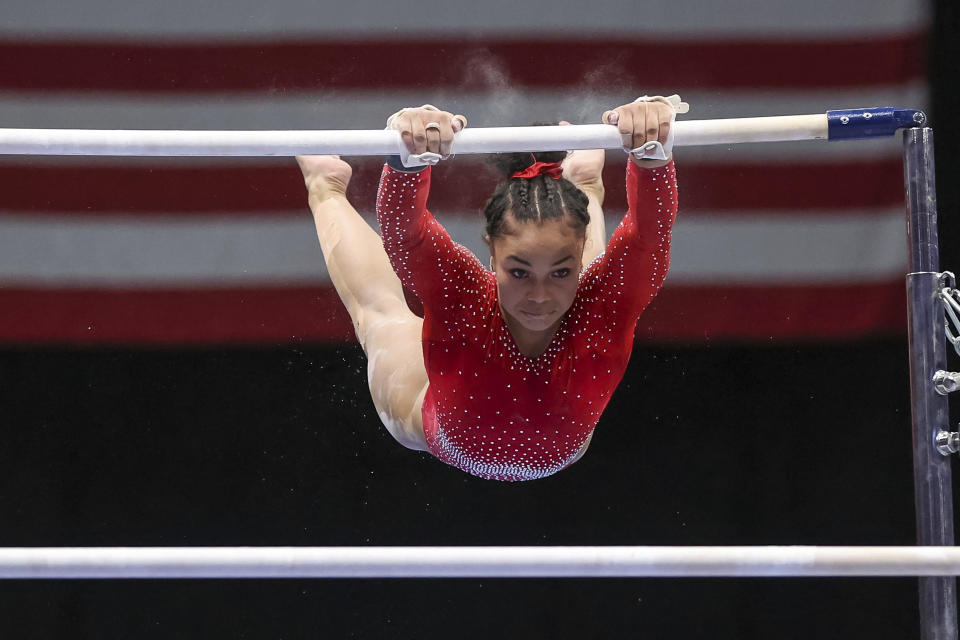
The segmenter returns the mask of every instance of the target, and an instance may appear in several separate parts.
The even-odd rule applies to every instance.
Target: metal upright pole
[[[916,127],[904,130],[904,170],[907,210],[909,263],[907,291],[914,471],[918,545],[954,546],[953,515],[950,458],[941,454],[935,446],[935,434],[940,429],[949,429],[948,398],[937,393],[933,381],[934,372],[947,368],[943,310],[937,296],[939,288],[939,265],[933,135],[932,129]],[[924,577],[919,579],[921,634],[922,640],[958,640],[955,577]]]

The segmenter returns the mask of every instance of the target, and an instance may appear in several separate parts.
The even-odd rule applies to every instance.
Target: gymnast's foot
[[[602,174],[605,158],[605,151],[601,149],[594,149],[590,150],[577,150],[569,152],[567,156],[562,162],[563,176],[588,195],[595,195],[601,204],[603,202],[604,190],[602,179]],[[570,125],[568,121],[559,121],[560,126]]]
[[[310,198],[318,202],[337,196],[345,197],[347,188],[352,175],[352,168],[338,156],[332,155],[319,155],[315,156],[297,156],[296,158],[303,174],[305,184]]]

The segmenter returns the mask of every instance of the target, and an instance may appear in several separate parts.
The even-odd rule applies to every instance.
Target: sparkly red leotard
[[[398,276],[424,302],[423,351],[429,383],[422,411],[426,442],[432,454],[442,461],[483,478],[511,481],[535,479],[550,475],[575,462],[622,377],[631,354],[637,317],[659,291],[668,270],[671,229],[676,216],[677,190],[673,164],[659,169],[641,169],[628,161],[627,182],[629,209],[602,254],[581,273],[576,298],[546,351],[533,359],[521,354],[501,315],[495,276],[467,249],[455,243],[426,208],[432,170],[409,174],[384,166],[376,204],[386,251]]]

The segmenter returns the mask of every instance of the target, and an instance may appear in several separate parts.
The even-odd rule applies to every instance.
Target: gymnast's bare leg
[[[422,404],[428,383],[422,352],[422,320],[409,310],[404,297],[401,283],[388,260],[381,238],[364,220],[347,200],[346,191],[352,172],[351,167],[336,156],[303,156],[297,158],[308,190],[308,202],[314,218],[320,244],[330,277],[352,320],[357,338],[367,357],[369,389],[380,419],[394,438],[407,448],[427,451],[421,413]]]
[[[588,212],[590,220],[586,232],[582,263],[584,268],[605,251],[607,240],[602,206],[605,192],[602,180],[602,174],[605,158],[605,149],[581,150],[569,152],[562,164],[564,177],[588,196]],[[567,121],[561,121],[559,125],[569,125]]]

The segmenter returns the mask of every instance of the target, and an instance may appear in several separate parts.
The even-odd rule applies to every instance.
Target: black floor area
[[[627,374],[598,428],[590,450],[578,464],[550,479],[509,485],[479,480],[395,444],[379,423],[368,396],[362,352],[354,345],[248,350],[0,350],[0,545],[557,545],[914,544],[913,490],[905,339],[832,346],[653,348],[638,346]],[[520,636],[546,637],[885,638],[918,637],[917,591],[915,579],[507,580],[0,582],[0,637],[207,637],[226,638]]]

